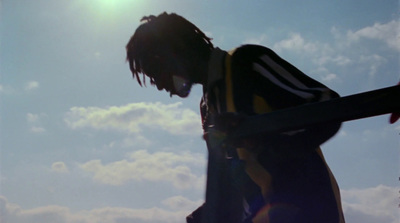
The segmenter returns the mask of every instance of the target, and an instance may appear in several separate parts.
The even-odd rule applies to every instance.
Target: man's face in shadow
[[[183,98],[188,96],[192,87],[193,83],[191,75],[193,75],[191,63],[191,58],[186,57],[181,53],[171,48],[161,48],[163,49],[148,55],[150,56],[143,61],[143,69],[147,75],[153,79],[152,84],[156,85],[158,90],[165,90],[170,93],[171,96],[176,95]]]

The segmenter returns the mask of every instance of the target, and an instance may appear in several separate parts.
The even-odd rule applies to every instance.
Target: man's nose
[[[165,80],[161,79],[157,79],[159,80],[156,80],[156,85],[158,90],[161,90],[165,88]]]

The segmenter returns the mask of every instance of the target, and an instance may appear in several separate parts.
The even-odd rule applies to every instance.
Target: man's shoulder
[[[251,44],[246,44],[238,47],[231,51],[231,54],[236,57],[258,57],[262,55],[274,53],[272,50],[264,46]]]

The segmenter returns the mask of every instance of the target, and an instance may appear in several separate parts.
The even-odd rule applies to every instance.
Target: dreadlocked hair
[[[165,12],[156,17],[155,15],[146,16],[141,19],[142,24],[138,27],[126,46],[127,58],[133,78],[136,78],[141,87],[142,83],[139,77],[139,73],[143,74],[143,82],[145,85],[145,76],[148,76],[151,84],[154,84],[154,79],[152,75],[152,71],[162,69],[162,68],[156,59],[159,54],[168,49],[172,49],[180,51],[188,51],[190,46],[192,51],[201,56],[207,56],[212,49],[214,48],[210,38],[205,35],[199,28],[184,18],[174,13],[168,14]]]

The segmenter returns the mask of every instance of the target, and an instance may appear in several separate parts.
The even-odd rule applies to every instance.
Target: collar
[[[210,59],[208,63],[208,71],[207,76],[208,74],[207,81],[207,87],[204,89],[210,89],[210,87],[214,85],[217,81],[223,78],[224,72],[224,59],[227,54],[227,52],[222,50],[219,48],[214,48],[212,52],[211,51]]]

